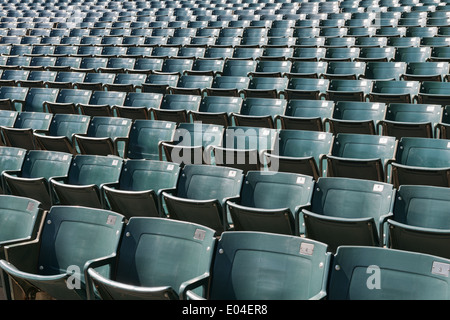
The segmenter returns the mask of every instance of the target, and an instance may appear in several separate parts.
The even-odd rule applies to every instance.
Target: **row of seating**
[[[134,217],[126,222],[123,216],[112,211],[75,206],[55,206],[43,213],[36,201],[26,198],[1,195],[2,216],[7,223],[2,223],[2,248],[7,258],[0,260],[4,291],[8,299],[35,298],[38,294],[55,299],[123,300],[134,299],[241,300],[312,300],[355,300],[448,299],[449,284],[448,269],[450,259],[428,254],[398,249],[367,246],[339,246],[334,254],[328,250],[327,244],[307,238],[255,231],[226,231],[217,240],[213,230],[202,225],[171,219],[144,217]],[[11,217],[16,218],[21,212],[21,228],[16,228],[17,220],[7,220]],[[420,283],[420,290],[411,290],[411,283]],[[25,253],[28,261],[22,260]]]

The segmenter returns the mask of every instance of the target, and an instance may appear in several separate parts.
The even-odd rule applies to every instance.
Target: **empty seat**
[[[374,61],[370,61],[366,63],[366,68],[364,74],[360,77],[369,80],[399,80],[401,75],[406,72],[407,64],[406,62],[402,62],[388,61],[387,62],[381,61],[382,62]]]
[[[226,127],[232,123],[229,116],[233,113],[239,113],[243,102],[243,98],[239,97],[215,96],[204,96],[201,100],[198,110],[192,110],[188,112],[194,122],[199,121],[205,123],[221,125],[221,126]]]
[[[119,106],[123,105],[126,97],[126,93],[122,92],[114,91],[93,91],[87,104],[83,103],[79,103],[77,106],[81,113],[92,117],[97,116],[113,116],[112,110],[114,106],[119,105]]]
[[[376,80],[373,84],[372,90],[369,94],[369,100],[373,102],[380,102],[388,104],[391,103],[411,103],[415,100],[419,93],[419,89],[421,84],[419,81],[405,81],[383,80]]]
[[[142,84],[142,92],[146,92],[160,93],[165,94],[170,86],[174,87],[178,84],[179,76],[178,74],[170,73],[152,73],[147,76],[145,83]]]
[[[88,90],[74,89],[70,89],[64,88],[60,89],[55,102],[46,101],[43,105],[45,111],[54,114],[58,113],[79,114],[78,104],[88,104],[92,94],[92,91]]]
[[[24,161],[27,151],[26,149],[13,147],[0,146],[0,172],[9,171],[16,171],[20,170]],[[5,192],[5,188],[3,179],[2,178],[0,188],[1,186],[1,193],[4,194]]]
[[[170,86],[166,89],[168,94],[175,94],[196,95],[201,95],[204,89],[211,87],[213,80],[213,76],[207,75],[181,75],[178,80],[177,86]]]
[[[152,108],[159,108],[163,99],[164,95],[160,93],[144,92],[128,92],[123,105],[117,105],[112,107],[113,112],[116,116],[125,118],[129,118],[134,120],[139,119],[150,119],[151,115],[150,113]]]
[[[289,100],[294,99],[319,100],[323,99],[328,88],[331,80],[325,79],[307,78],[303,78],[291,77],[289,80],[288,85],[284,92],[285,98]]]
[[[276,99],[283,98],[284,92],[288,85],[288,78],[284,77],[279,77],[253,76],[250,80],[247,88],[240,91],[244,97],[267,98],[271,98]]]
[[[280,128],[284,129],[301,130],[325,131],[324,122],[325,119],[331,117],[334,107],[334,102],[325,100],[313,100],[293,99],[288,101],[284,114],[277,116],[275,120],[279,121],[280,125]]]
[[[417,95],[417,102],[421,104],[434,104],[447,105],[449,100],[449,95],[450,83],[446,82],[426,81],[421,81],[419,91]]]
[[[224,76],[215,76],[212,84],[210,88],[206,88],[204,93],[208,96],[227,96],[240,97],[240,91],[249,87],[250,78],[246,76],[228,76],[222,75]]]
[[[23,102],[22,101],[21,111],[32,112],[45,112],[44,105],[47,102],[51,103],[56,101],[59,91],[60,90],[52,88],[36,87],[31,87],[28,91],[26,96]]]
[[[238,113],[231,113],[231,118],[233,119],[236,126],[257,127],[276,128],[276,123],[274,119],[278,115],[284,114],[287,102],[283,99],[274,99],[258,97],[246,97],[243,101],[240,109]]]
[[[197,111],[199,107],[201,100],[201,95],[183,94],[165,94],[160,104],[159,108],[154,108],[150,109],[151,115],[152,113],[154,119],[159,120],[168,121],[172,121],[178,123],[185,123],[189,122],[188,113],[190,111]]]
[[[412,62],[408,63],[405,73],[401,76],[401,80],[414,81],[436,81],[440,82],[444,80],[447,75],[449,71],[449,62],[436,62],[428,61],[426,62]]]
[[[447,139],[450,140],[450,106],[447,106],[443,107],[443,112],[441,121],[437,124],[437,126],[439,133],[439,138],[443,139]]]

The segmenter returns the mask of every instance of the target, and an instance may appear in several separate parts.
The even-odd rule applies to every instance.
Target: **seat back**
[[[63,176],[67,175],[72,161],[72,155],[64,152],[59,152],[43,150],[29,150],[26,156],[25,160],[21,169],[21,177],[26,178],[41,178],[48,179],[52,177],[59,176]]]
[[[69,169],[67,183],[73,185],[88,185],[92,184],[98,186],[104,183],[118,182],[123,162],[121,158],[113,156],[82,155],[81,155],[76,155],[73,159],[72,163]]]

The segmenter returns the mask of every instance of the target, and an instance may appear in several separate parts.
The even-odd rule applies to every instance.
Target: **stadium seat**
[[[54,205],[70,205],[83,206],[97,208],[104,208],[104,199],[100,191],[105,184],[109,184],[118,183],[123,163],[123,158],[112,156],[84,155],[75,155],[70,166],[68,174],[62,177],[55,177],[48,180],[54,193],[55,201]]]
[[[320,78],[327,71],[328,63],[324,61],[305,61],[299,60],[297,61],[293,61],[291,67],[289,71],[284,73],[285,76],[289,78],[297,77],[306,78]]]
[[[219,235],[223,232],[229,229],[230,220],[227,213],[226,201],[238,198],[244,178],[242,170],[226,167],[196,164],[186,164],[180,172],[180,176],[175,190],[171,190],[163,191],[162,195],[167,207],[168,216],[172,219],[186,221],[203,225],[212,229]]]
[[[159,93],[145,92],[128,92],[123,105],[117,105],[112,107],[112,111],[116,116],[125,118],[129,118],[133,120],[140,119],[149,119],[152,117],[150,112],[152,108],[159,108],[161,104],[164,94]]]
[[[314,181],[312,177],[304,175],[285,172],[275,172],[269,174],[258,171],[250,171],[246,174],[239,199],[234,201],[227,201],[227,206],[230,212],[234,231],[254,231],[293,235],[299,235],[304,232],[301,213],[302,208],[309,205],[314,187]]]
[[[240,91],[249,87],[250,78],[246,76],[230,76],[222,75],[220,76],[215,76],[212,84],[210,88],[205,88],[204,94],[207,96],[227,96],[240,97]]]
[[[419,93],[421,82],[419,81],[406,81],[384,80],[376,80],[373,84],[372,90],[369,94],[369,100],[373,102],[380,102],[388,104],[393,103],[412,103],[417,97]]]
[[[254,72],[256,71],[257,63],[257,61],[252,59],[227,58],[225,62],[223,69],[222,75],[224,76],[243,77],[247,77],[249,73]]]
[[[400,80],[413,81],[436,81],[441,82],[445,80],[445,78],[449,71],[449,62],[437,62],[427,61],[425,62],[412,62],[408,63],[405,73],[401,76]]]
[[[124,236],[119,249],[118,254],[115,258],[116,269],[106,274],[101,270],[101,265],[87,269],[89,300],[164,300],[185,299],[186,290],[193,286],[200,286],[209,276],[216,244],[213,230],[197,224],[160,218],[138,217],[132,217],[124,229]],[[157,266],[163,261],[167,261],[173,267],[161,268]],[[205,296],[206,288],[194,291],[200,296]],[[183,268],[177,267],[171,263],[176,258]]]
[[[341,101],[352,101],[365,102],[368,100],[368,96],[372,90],[373,86],[373,82],[371,80],[359,79],[355,80],[351,79],[331,79],[328,87],[324,95],[325,99],[336,102]]]
[[[2,173],[5,171],[16,171],[20,170],[23,164],[27,151],[26,149],[13,147],[0,146],[0,172]],[[1,188],[0,193],[5,195],[5,187],[3,179],[1,179]]]
[[[318,300],[325,299],[327,295],[328,272],[331,256],[327,251],[327,245],[316,241],[295,236],[260,232],[229,231],[222,234],[217,246],[210,282],[208,300],[270,300],[274,299],[281,300]],[[202,297],[190,290],[185,295],[192,300],[202,300]]]
[[[189,119],[188,111],[195,111],[199,108],[201,101],[201,95],[183,94],[171,94],[169,93],[164,95],[159,108],[155,108],[149,109],[155,120],[172,121],[178,123],[186,123],[190,122]]]
[[[180,165],[170,162],[140,159],[129,159],[124,162],[118,185],[103,186],[102,191],[105,197],[105,201],[108,208],[125,216],[126,220],[136,216],[153,217],[165,217],[165,214],[162,201],[162,191],[175,188],[179,177]]]
[[[153,72],[147,76],[145,83],[142,84],[142,92],[148,92],[166,94],[168,87],[172,86],[175,87],[178,83],[179,75],[175,73],[160,73]]]
[[[27,95],[29,88],[25,88],[12,86],[0,86],[0,98],[2,102],[3,108],[12,110],[20,112],[23,104]]]
[[[382,300],[386,301],[401,300],[446,300],[448,296],[448,279],[446,269],[450,261],[441,257],[405,251],[385,248],[358,246],[343,246],[338,249],[330,269],[328,292],[328,300]],[[420,283],[420,289],[415,286]]]
[[[287,101],[283,99],[274,98],[252,97],[244,98],[239,112],[232,112],[231,117],[234,122],[234,125],[238,126],[255,127],[276,128],[276,123],[274,119],[277,115],[281,115],[285,113]]]
[[[57,74],[55,71],[41,70],[32,70],[28,75],[27,79],[25,80],[20,80],[16,81],[16,85],[23,87],[37,87],[42,88],[46,87],[48,82],[53,82],[55,79]]]
[[[187,75],[192,75],[215,76],[222,73],[224,65],[224,60],[217,58],[218,59],[210,58],[206,58],[196,58],[192,66],[191,70],[186,70],[185,73]]]
[[[91,116],[91,117],[98,116],[113,116],[113,107],[117,105],[123,105],[126,97],[126,93],[122,92],[114,91],[93,91],[87,104],[82,103],[78,103],[77,106],[81,114]]]
[[[51,103],[56,101],[59,90],[54,88],[34,87],[30,87],[20,109],[23,113],[24,111],[29,112],[46,112],[43,106],[45,102]]]
[[[92,94],[92,90],[70,89],[64,88],[60,89],[55,102],[44,102],[43,105],[45,112],[56,114],[58,113],[73,114],[79,114],[78,104],[88,104],[90,100]]]
[[[200,121],[204,123],[222,125],[220,126],[226,127],[232,124],[230,118],[230,114],[235,113],[239,113],[243,102],[243,98],[239,97],[215,96],[204,96],[201,100],[198,110],[191,110],[188,112],[193,122]]]
[[[370,61],[366,63],[366,68],[364,74],[360,77],[369,80],[385,80],[383,81],[392,80],[399,80],[401,75],[406,72],[407,64],[406,62],[386,61],[388,62],[380,61],[382,62],[376,61]]]
[[[178,80],[177,86],[169,86],[166,93],[171,94],[198,95],[201,96],[204,89],[210,87],[214,78],[210,75],[181,75]]]
[[[288,78],[284,77],[277,77],[259,76],[253,75],[250,80],[247,88],[241,90],[242,96],[246,98],[249,97],[259,98],[263,98],[282,99],[284,95],[284,91],[288,85]]]
[[[417,103],[422,104],[438,104],[444,106],[448,104],[450,83],[446,82],[426,81],[421,81],[419,91],[417,95]]]
[[[304,78],[291,77],[289,80],[288,85],[283,94],[287,100],[297,99],[316,100],[321,100],[325,98],[325,94],[328,89],[330,82],[328,79]]]
[[[20,287],[24,297],[14,295],[11,299],[16,300],[21,298],[30,299],[36,298],[36,294],[42,292],[55,299],[62,300],[85,300],[87,297],[85,281],[85,273],[92,263],[108,258],[116,254],[123,228],[123,217],[111,211],[74,206],[54,206],[46,215],[42,230],[37,240],[9,246],[6,250],[8,258],[0,260],[0,264],[3,274],[7,277],[5,281],[12,282]],[[75,276],[77,281],[72,282],[72,286],[68,286],[68,281],[72,281]],[[26,261],[22,258],[24,253],[27,257]],[[55,246],[62,250],[54,250]],[[109,265],[107,269],[113,266]]]
[[[75,83],[79,83],[83,82],[86,75],[87,74],[83,72],[65,71],[58,71],[54,80],[52,81],[47,81],[46,86],[47,84],[47,87],[51,88],[64,89],[62,88],[73,89],[75,84]]]
[[[103,89],[109,91],[117,91],[124,92],[128,93],[129,92],[141,91],[142,85],[146,80],[146,75],[142,74],[126,73],[116,73],[112,83],[108,82],[103,84]]]
[[[447,139],[450,140],[450,106],[444,106],[443,108],[443,112],[441,121],[437,124],[438,134],[439,132],[439,138],[443,139]]]
[[[115,75],[110,73],[109,73],[86,72],[86,74],[82,82],[75,83],[74,86],[77,89],[84,90],[99,91],[103,91],[104,89],[104,85],[107,84],[112,84],[114,81]]]
[[[361,47],[360,51],[359,52],[359,56],[354,60],[365,62],[365,63],[370,62],[389,62],[393,60],[395,55],[395,48],[391,47],[374,47],[370,46],[368,47]]]
[[[318,179],[312,198],[310,207],[302,210],[304,218],[306,237],[328,244],[330,251],[334,253],[339,246],[349,245],[383,246],[385,242],[385,224],[388,218],[392,216],[392,207],[394,202],[395,190],[391,184],[369,180],[338,177],[323,177]]]
[[[10,69],[5,69],[4,71],[3,69],[0,79],[0,84],[3,86],[18,86],[18,81],[26,81],[28,78],[30,71],[26,70]]]

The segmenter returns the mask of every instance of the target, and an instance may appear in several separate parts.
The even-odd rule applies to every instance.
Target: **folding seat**
[[[212,84],[210,88],[205,88],[204,94],[207,96],[227,96],[240,97],[240,91],[244,89],[248,88],[250,80],[249,76],[230,76],[224,75],[218,76],[218,75],[214,77]]]
[[[132,58],[139,59],[143,58],[147,58],[151,56],[152,48],[153,47],[146,47],[142,45],[138,44],[140,45],[133,46],[129,46],[127,47],[126,56]],[[137,38],[141,39],[143,37],[139,37],[137,36],[133,38]]]
[[[263,55],[262,54],[264,49],[260,47],[254,47],[254,45],[263,45],[264,43],[260,44],[258,43],[254,44],[250,43],[245,43],[244,38],[240,41],[241,46],[236,46],[234,49],[232,58],[237,59],[254,59],[254,60],[258,58]],[[264,41],[260,39],[262,38],[257,38],[259,42],[260,41]],[[247,40],[248,42],[248,37]]]
[[[88,299],[93,300],[99,299],[106,300],[122,300],[185,299],[187,289],[192,285],[201,286],[201,282],[209,276],[216,244],[213,230],[198,224],[159,218],[147,217],[132,217],[123,231],[128,235],[121,242],[119,252],[115,259],[117,266],[114,270],[108,273],[102,272],[102,265],[91,267],[87,271],[89,281],[88,286],[89,293]],[[153,268],[162,261],[170,261],[176,257],[184,268],[174,268],[170,270],[166,268]],[[192,290],[201,298],[207,294],[206,289],[196,288]],[[134,271],[130,272],[129,263],[133,261],[139,261]],[[144,252],[139,248],[145,248]]]
[[[46,215],[42,230],[36,240],[9,246],[7,250],[7,260],[0,260],[0,264],[5,277],[5,281],[17,285],[21,289],[12,291],[13,299],[18,299],[15,293],[20,291],[24,292],[25,298],[32,299],[39,292],[44,292],[55,299],[62,300],[83,300],[87,297],[85,281],[85,274],[93,261],[99,262],[103,259],[115,255],[119,245],[120,238],[123,228],[123,216],[113,212],[106,210],[73,206],[54,206]],[[71,281],[75,271],[81,286],[69,287],[66,281]],[[24,249],[28,257],[26,265],[21,257]],[[63,250],[54,250],[55,246]],[[61,226],[66,231],[61,233]],[[37,241],[39,246],[34,245]],[[113,267],[110,265],[105,268]]]
[[[133,70],[134,68],[135,63],[135,59],[122,56],[118,57],[109,57],[105,68],[101,67],[97,69],[98,72],[109,73],[124,73],[128,71],[129,70]]]
[[[177,46],[157,46],[159,47],[154,47],[152,51],[152,57],[162,57],[165,59],[172,59],[172,58],[177,56],[179,49],[179,47]]]
[[[330,80],[326,79],[307,78],[303,78],[291,77],[289,79],[287,88],[284,91],[284,96],[287,100],[298,99],[320,100],[324,97],[327,90],[329,86]]]
[[[56,61],[56,57],[46,56],[32,56],[29,65],[24,66],[20,66],[24,69],[29,70],[46,70],[48,66],[49,67],[54,66]]]
[[[324,95],[325,99],[328,100],[337,102],[340,101],[354,101],[363,102],[367,101],[368,96],[372,90],[373,84],[371,80],[359,79],[360,80],[346,79],[331,79]]]
[[[192,46],[188,47],[184,46],[180,48],[177,54],[178,57],[194,58],[196,59],[201,58],[204,56],[205,48],[203,47],[196,47]]]
[[[265,164],[264,151],[272,149],[277,138],[277,129],[256,127],[234,126],[228,126],[224,131],[222,138],[218,145],[211,145],[207,151],[208,156],[211,152],[214,159],[214,163],[218,166],[223,166],[235,168],[241,170],[245,173],[249,171],[257,171],[265,169],[266,163]]]
[[[35,142],[39,149],[53,151],[75,154],[79,153],[73,140],[75,134],[85,134],[89,127],[90,117],[76,114],[55,114],[47,132],[34,132],[34,136]]]
[[[364,74],[360,77],[369,80],[400,80],[400,76],[406,72],[407,64],[406,62],[395,62],[391,61],[387,62],[381,62],[374,61],[366,63],[366,68]]]
[[[254,300],[267,299],[290,300],[319,300],[327,297],[327,290],[326,286],[331,256],[327,251],[327,245],[312,240],[294,236],[260,232],[251,232],[238,231],[223,233],[218,243],[209,283],[210,283],[208,300]],[[201,296],[189,289],[185,295],[193,300],[204,300]],[[262,273],[265,277],[259,277]]]
[[[217,96],[204,96],[201,100],[198,110],[192,110],[188,111],[189,114],[194,122],[199,121],[203,123],[214,124],[220,125],[226,127],[232,123],[230,117],[231,113],[239,113],[241,109],[243,98],[239,97]]]
[[[359,56],[355,59],[358,61],[367,62],[389,62],[393,60],[395,55],[395,48],[391,47],[361,47],[360,49]]]
[[[397,47],[395,53],[396,51],[395,56],[394,58],[396,62],[405,62],[409,64],[409,63],[416,62],[427,62],[428,60],[431,56],[431,47]]]
[[[61,177],[56,177],[49,180],[52,189],[56,200],[55,205],[71,206],[71,205],[95,208],[104,208],[104,200],[100,191],[104,185],[118,183],[123,163],[123,159],[115,156],[83,155],[75,155],[73,159],[67,176]]]
[[[135,63],[133,69],[129,69],[128,72],[131,73],[139,73],[150,74],[153,72],[160,72],[162,69],[162,67],[164,60],[163,58],[149,57],[145,56],[147,57],[137,58],[135,59]]]
[[[315,180],[322,176],[321,158],[325,155],[330,153],[333,137],[332,133],[306,130],[299,130],[281,129],[278,134],[278,140],[272,148],[264,153],[268,166],[271,171],[296,173],[310,176]]]
[[[449,45],[450,41],[450,37],[422,37],[420,43],[421,46],[427,46],[432,47],[430,61],[433,59],[434,49],[438,47],[444,47]]]
[[[279,121],[279,125],[281,129],[318,131],[326,131],[324,127],[324,120],[332,116],[334,105],[334,101],[319,100],[294,99],[286,101],[287,103],[284,114],[275,117],[275,122]]]
[[[284,73],[285,76],[289,78],[297,77],[306,78],[321,78],[326,71],[329,63],[322,61],[293,61],[291,67],[289,71]]]
[[[6,69],[2,72],[0,79],[0,84],[3,86],[18,86],[18,81],[26,81],[29,75],[30,71],[26,70]]]
[[[254,72],[256,71],[257,61],[252,59],[246,59],[228,58],[230,59],[226,59],[223,70],[222,75],[223,76],[246,77],[247,77],[249,73]]]
[[[379,36],[374,36],[370,37],[356,37],[354,46],[357,47],[361,48],[368,47],[386,47],[387,43],[387,37]]]
[[[356,80],[360,78],[365,72],[366,65],[364,62],[342,61],[328,61],[327,68],[326,72],[322,74],[323,78],[332,80],[335,79],[339,79]]]
[[[343,177],[347,178],[371,180],[383,182],[389,182],[386,176],[385,167],[388,162],[395,159],[397,144],[395,137],[387,136],[381,137],[377,135],[370,135],[347,133],[337,133],[335,137],[330,153],[323,156],[321,160],[326,162],[326,176],[331,177]],[[322,162],[321,167],[325,166]]]
[[[375,102],[382,102],[387,104],[392,103],[411,103],[415,100],[419,93],[421,82],[419,81],[410,81],[380,80],[376,80],[373,84],[372,90],[368,96],[370,101]]]
[[[398,103],[392,103],[387,106],[385,117],[379,124],[382,130],[380,130],[383,135],[393,136],[399,139],[402,137],[416,137],[431,138],[435,137],[437,124],[441,121],[442,113],[442,108],[440,105],[424,104]]]
[[[161,104],[164,95],[160,93],[142,92],[128,92],[125,99],[124,105],[120,106],[117,105],[112,107],[112,110],[115,115],[119,117],[128,118],[135,120],[138,119],[150,119],[150,109],[155,108],[159,108]]]
[[[45,102],[54,102],[56,101],[59,90],[54,88],[34,87],[30,87],[25,98],[21,103],[21,107],[20,110],[30,112],[46,112],[43,106]]]
[[[49,88],[64,89],[62,88],[70,89],[74,88],[74,84],[83,82],[85,77],[86,73],[82,72],[66,71],[60,71],[56,72],[55,70],[55,75],[54,79],[50,81],[46,81],[45,85]]]
[[[99,55],[100,57],[102,51],[102,47],[101,46],[97,46],[87,45],[89,46],[83,45],[79,45],[78,48],[77,54],[75,55],[76,57],[87,58],[99,58]]]
[[[292,61],[293,59],[300,60],[308,60],[317,61],[319,58],[324,56],[325,52],[325,37],[315,36],[317,37],[300,37],[294,38],[296,43],[292,45],[294,51],[291,57],[289,57]],[[315,48],[320,48],[320,50],[312,50]],[[314,48],[305,50],[304,49],[308,48]]]
[[[241,107],[238,113],[234,112],[230,114],[231,118],[236,126],[253,127],[276,128],[275,116],[284,114],[286,109],[287,101],[283,99],[274,99],[259,97],[254,97],[250,96],[243,99]]]
[[[0,146],[0,172],[9,171],[16,171],[20,170],[24,162],[27,151],[26,149],[13,147]],[[5,194],[5,189],[4,182],[5,181],[1,180],[0,189],[0,194]]]
[[[121,47],[123,40],[123,36],[109,35],[103,35],[101,39],[101,40],[100,44],[104,46],[102,52],[102,54],[109,55],[117,55],[121,53],[119,52],[123,52],[127,50],[126,49]],[[111,51],[107,50],[105,51],[106,48],[112,48],[116,49]]]
[[[74,89],[70,89],[64,88],[60,89],[55,102],[45,101],[43,105],[45,112],[56,114],[57,113],[66,113],[77,114],[79,113],[78,106],[80,104],[88,104],[91,96],[92,91],[88,90]]]
[[[32,70],[28,75],[27,79],[25,80],[18,80],[16,81],[16,85],[23,87],[38,87],[42,88],[46,87],[48,82],[51,82],[55,80],[57,73],[54,71],[49,71],[43,70],[45,71],[37,70]]]
[[[142,84],[142,92],[146,92],[159,93],[163,94],[167,93],[167,89],[172,86],[177,86],[180,75],[175,73],[165,73],[153,72],[147,76],[145,83]]]
[[[213,124],[195,123],[179,123],[171,140],[169,141],[161,141],[159,149],[160,160],[166,159],[168,161],[184,165],[191,164],[211,164],[211,152],[209,148],[217,146],[222,142],[222,137],[224,129],[222,126]]]
[[[438,31],[438,27],[436,26],[432,26],[426,25],[428,26],[411,26],[407,28],[405,36],[408,37],[421,37],[419,38],[428,37],[433,37],[437,35]]]
[[[450,105],[449,107],[448,105],[443,107],[442,119],[441,120],[437,125],[438,133],[439,131],[439,138],[443,139],[447,139],[450,140],[450,130],[449,132],[450,126]],[[438,137],[437,134],[436,137]]]
[[[234,51],[234,49],[230,47],[214,46],[210,46],[208,47],[207,47],[204,54],[204,58],[219,59],[223,59],[232,58]]]
[[[404,47],[419,47],[420,45],[421,38],[419,37],[408,37],[405,36],[401,37],[388,37],[386,45],[390,47],[395,47],[396,49]]]
[[[58,42],[59,44],[59,38],[53,37],[45,37],[47,38],[42,38],[41,43],[42,44],[46,44],[45,46],[41,45],[34,45],[32,49],[31,54],[33,56],[48,56],[53,55],[54,49],[55,49],[57,45],[51,45],[51,43],[43,43],[46,42]]]
[[[112,110],[114,106],[119,105],[119,106],[123,105],[126,97],[126,93],[122,92],[114,91],[92,91],[88,104],[80,103],[77,106],[81,113],[92,117],[95,116],[112,116]]]
[[[2,179],[4,186],[8,193],[17,196],[30,198],[39,201],[43,209],[48,210],[54,202],[48,181],[53,177],[65,176],[68,172],[72,159],[72,155],[64,152],[60,152],[43,150],[29,150],[26,155],[21,168],[17,170],[7,170],[2,172]]]
[[[222,73],[224,64],[224,60],[220,59],[208,58],[196,58],[192,66],[191,70],[186,70],[185,73],[187,75],[194,75],[211,76],[215,76]]]
[[[0,86],[0,101],[2,102],[3,108],[11,110],[20,112],[24,101],[27,95],[29,88],[18,87],[14,86]]]
[[[163,191],[162,195],[167,207],[168,216],[172,219],[186,221],[193,223],[197,223],[215,230],[216,235],[220,235],[224,231],[229,229],[229,219],[226,208],[226,201],[236,199],[239,195],[244,178],[243,172],[237,169],[226,167],[196,164],[186,164],[182,169],[175,189]]]
[[[270,60],[258,59],[255,71],[249,74],[250,77],[282,77],[285,73],[290,72],[292,64],[290,61],[276,60]]]
[[[327,47],[326,49],[325,56],[320,59],[323,61],[331,62],[334,61],[353,61],[358,57],[360,53],[360,49],[356,47]]]
[[[399,141],[397,149],[395,161],[389,163],[390,167],[391,182],[397,190],[400,185],[427,185],[447,187],[450,185],[449,176],[450,172],[449,151],[449,144],[448,140],[442,139],[411,137],[402,137]]]
[[[450,84],[446,82],[426,81],[422,81],[420,84],[419,92],[417,95],[417,103],[422,104],[438,104],[444,106],[448,104]]]
[[[405,73],[401,75],[401,80],[412,81],[434,81],[443,82],[449,71],[449,62],[439,62],[427,61],[425,62],[412,62],[408,63]]]
[[[430,55],[430,61],[439,62],[450,62],[450,49],[449,49],[445,46],[434,46],[436,47],[432,47]]]
[[[167,93],[170,94],[197,95],[201,96],[204,89],[211,87],[214,77],[211,75],[181,75],[178,80],[177,86],[169,86],[167,89]]]
[[[138,216],[145,217],[165,217],[162,200],[162,191],[175,188],[179,177],[180,165],[171,162],[159,161],[144,159],[130,159],[124,162],[121,175],[117,185],[108,186],[104,186],[102,191],[105,197],[105,201],[109,209],[124,215],[126,219]]]
[[[269,98],[278,99],[283,98],[284,92],[288,85],[289,79],[285,77],[275,77],[259,76],[260,75],[251,77],[247,88],[241,90],[241,94],[245,97]]]
[[[1,131],[3,136],[4,144],[7,146],[22,148],[28,150],[36,149],[33,133],[37,130],[41,130],[45,131],[49,128],[53,115],[47,113],[41,112],[21,112],[17,117],[13,127],[1,127]]]
[[[107,66],[108,60],[107,58],[97,57],[99,56],[95,56],[91,57],[83,57],[80,63],[80,67],[78,68],[73,68],[74,71],[85,72],[90,73],[94,73],[98,72],[99,68],[104,68]]]
[[[132,92],[139,90],[141,90],[142,85],[146,80],[146,74],[121,73],[115,74],[113,83],[105,83],[103,86],[104,89],[108,91]]]
[[[261,55],[259,58],[259,61],[278,60],[286,60],[291,57],[292,57],[294,48],[290,47],[281,47],[272,43],[270,43],[271,39],[269,37],[269,41],[268,46],[265,46]]]
[[[178,123],[189,122],[188,111],[193,110],[198,110],[201,100],[201,95],[179,94],[166,94],[163,98],[159,107],[160,108],[154,108],[150,110],[152,115],[154,119],[159,120],[172,121]]]
[[[291,60],[294,61],[298,60],[311,61],[318,61],[325,57],[326,52],[326,48],[320,47],[303,47],[299,46],[301,47],[295,47],[294,50]]]
[[[113,83],[115,75],[110,73],[85,72],[87,73],[81,82],[74,83],[74,88],[82,90],[100,91],[104,90],[104,85],[109,83]]]
[[[402,250],[386,248],[355,246],[343,246],[338,249],[334,259],[329,277],[328,296],[329,300],[435,300],[446,299],[448,294],[448,279],[445,269],[450,261],[441,257]],[[378,279],[373,281],[368,278],[375,275],[382,275],[371,279]],[[414,284],[420,283],[420,291]],[[360,272],[354,272],[357,268]]]
[[[293,37],[298,38],[306,38],[306,37],[310,38],[319,37],[320,35],[320,28],[319,28],[316,26],[304,27],[300,26],[296,26],[296,28],[294,28],[293,35]]]
[[[374,135],[378,134],[378,123],[385,118],[386,110],[386,105],[383,103],[360,101],[336,101],[333,112],[331,117],[324,120],[325,125],[329,125],[329,131],[334,134],[341,133],[353,133]]]
[[[392,18],[385,22],[387,23],[386,25],[382,25],[376,29],[376,36],[381,36],[390,38],[399,37],[397,38],[404,37],[406,33],[406,27],[401,27],[390,25],[387,24],[392,23]],[[384,23],[381,20],[380,23]]]
[[[8,56],[20,56],[31,55],[33,47],[33,46],[28,45],[24,45],[18,44],[20,45],[16,45],[12,44],[14,45],[10,45],[10,51],[8,54]]]
[[[305,237],[328,244],[330,252],[335,253],[337,248],[344,245],[373,246],[383,246],[385,242],[385,224],[388,218],[392,216],[392,210],[395,194],[395,190],[391,184],[371,180],[336,177],[323,177],[318,179],[313,193],[310,208],[302,210],[305,226]]]
[[[86,36],[82,36],[80,42],[81,45],[90,46],[97,46],[101,45],[101,43],[103,36],[98,36],[84,35]]]
[[[82,59],[81,57],[69,56],[58,56],[53,66],[49,66],[47,69],[51,71],[72,71],[75,69],[80,69]]]
[[[132,124],[132,119],[104,116],[93,116],[90,122],[86,133],[76,133],[73,137],[73,139],[80,151],[80,154],[99,155],[105,156],[109,155],[124,156],[124,144],[122,140],[128,137]]]

